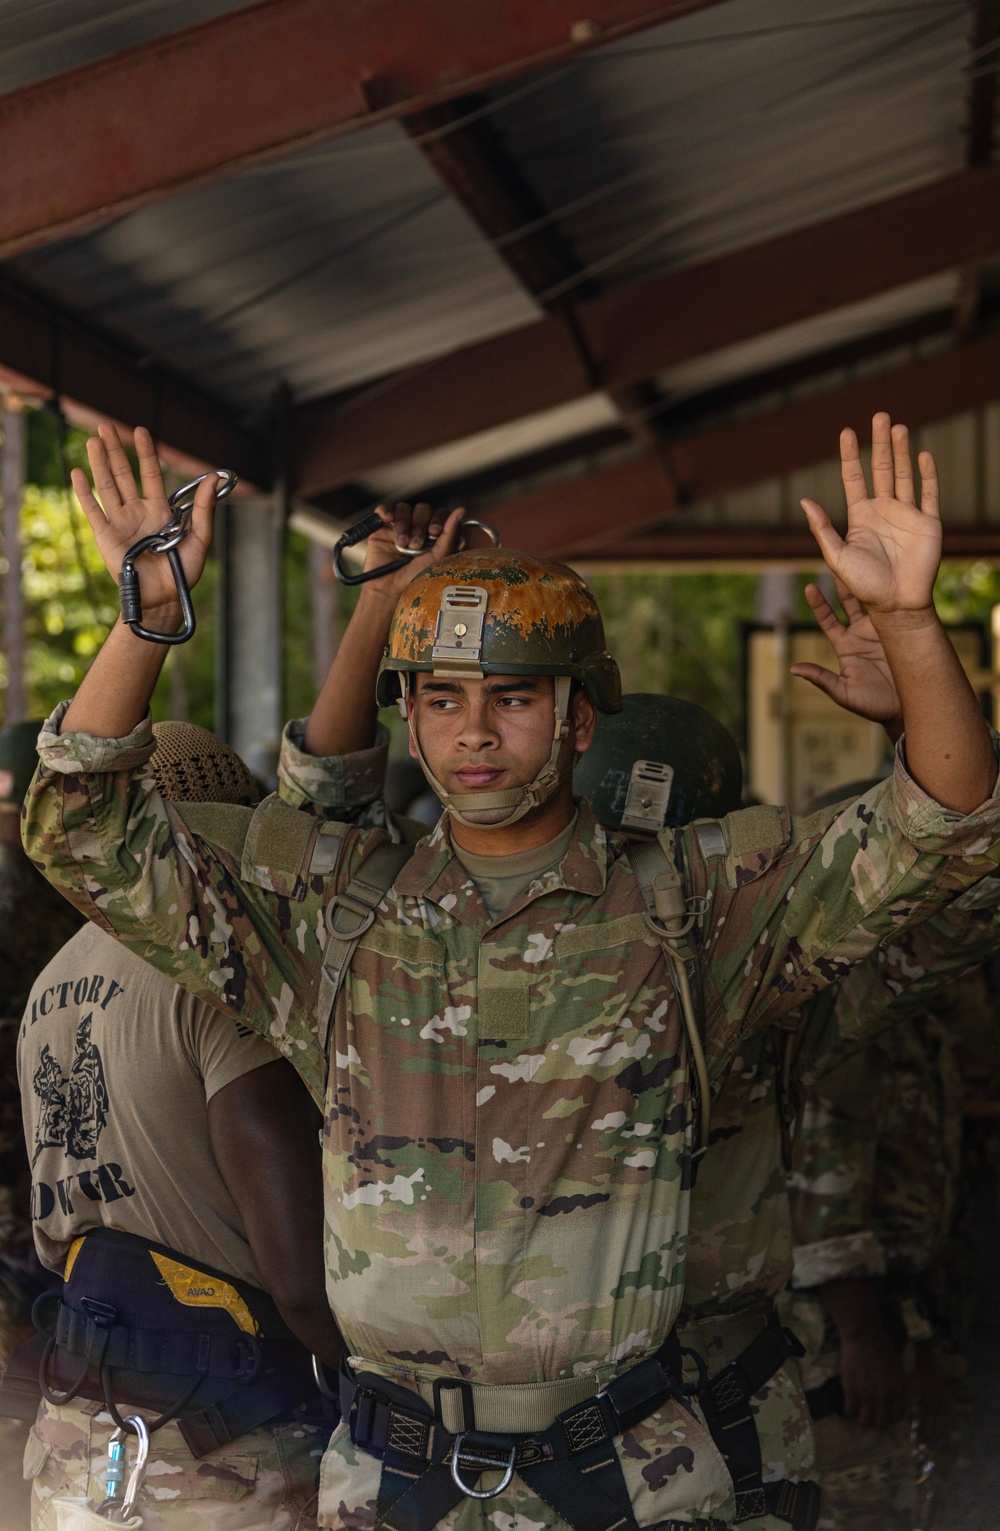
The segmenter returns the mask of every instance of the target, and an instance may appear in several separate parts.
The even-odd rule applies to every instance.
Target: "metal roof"
[[[580,267],[541,300],[608,288],[696,263],[955,172],[962,167],[969,18],[965,0],[732,0],[488,92],[480,104]],[[450,193],[402,125],[389,123],[154,203],[91,232],[7,261],[0,271],[183,374],[253,419],[281,384],[300,402],[355,387],[537,320],[544,310],[504,260],[509,239],[492,243]],[[0,88],[5,89],[239,7],[216,0],[140,0],[116,4],[78,0],[0,1]],[[671,401],[952,303],[957,277],[949,273],[664,371],[657,381]],[[619,412],[605,395],[598,395],[408,460],[374,464],[365,481],[378,493],[442,480],[613,424]]]

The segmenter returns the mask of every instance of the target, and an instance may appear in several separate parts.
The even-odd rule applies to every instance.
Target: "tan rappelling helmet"
[[[381,707],[397,701],[405,717],[412,675],[421,671],[445,678],[483,678],[489,675],[550,675],[555,677],[554,732],[549,760],[533,781],[524,786],[499,792],[449,794],[430,772],[411,720],[410,727],[418,757],[433,789],[452,816],[475,827],[507,827],[552,796],[572,766],[558,767],[560,748],[569,731],[569,699],[573,680],[583,685],[598,711],[612,714],[622,708],[619,667],[606,649],[603,623],[593,594],[576,572],[553,560],[515,551],[488,549],[454,554],[424,570],[407,586],[396,607],[387,648],[379,670],[376,695]]]

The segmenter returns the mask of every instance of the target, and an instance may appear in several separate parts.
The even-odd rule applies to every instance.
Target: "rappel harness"
[[[196,488],[207,478],[214,476],[222,480],[215,492],[216,503],[228,496],[237,484],[237,475],[229,469],[219,469],[216,474],[202,474],[172,493],[167,503],[172,513],[170,520],[157,532],[141,538],[128,549],[123,558],[118,580],[122,618],[137,637],[168,646],[187,642],[195,633],[196,621],[190,591],[178,549],[189,532]],[[181,630],[170,635],[143,627],[139,576],[135,568],[135,560],[147,553],[166,555],[175,583],[183,617]]]
[[[129,1428],[119,1406],[137,1406],[160,1412],[147,1423],[150,1434],[174,1419],[193,1456],[199,1458],[305,1403],[317,1418],[324,1416],[307,1349],[288,1330],[268,1293],[162,1246],[118,1230],[97,1227],[72,1245],[62,1290],[42,1294],[32,1313],[38,1334],[16,1352],[3,1379],[0,1412],[34,1419],[40,1396],[57,1408],[80,1397],[104,1403],[119,1429]]]
[[[769,1311],[762,1312],[751,1341],[712,1375],[697,1349],[682,1349],[675,1329],[656,1352],[603,1384],[591,1375],[542,1384],[490,1386],[444,1375],[414,1391],[343,1361],[340,1386],[341,1409],[355,1446],[382,1461],[375,1526],[393,1531],[428,1531],[466,1497],[488,1500],[505,1491],[515,1473],[575,1531],[639,1531],[614,1441],[673,1398],[687,1409],[696,1399],[735,1485],[737,1523],[771,1513],[798,1531],[815,1531],[819,1510],[819,1491],[813,1483],[764,1483],[760,1443],[750,1401],[801,1346]],[[701,909],[684,900],[682,872],[671,865],[659,841],[627,845],[624,852],[643,892],[650,928],[660,942],[683,1010],[694,1066],[698,1138],[695,1162],[707,1145],[709,1088],[698,1013],[703,1009],[690,937]],[[415,847],[384,841],[370,852],[348,885],[327,907],[327,937],[317,1002],[318,1039],[326,1049],[335,1006],[356,949]],[[721,1531],[726,1523],[709,1517],[692,1521],[660,1520],[656,1531]],[[705,856],[717,853],[718,825],[695,825]],[[692,1385],[682,1380],[682,1355],[693,1359],[700,1375]],[[499,1474],[498,1481],[482,1489],[482,1474]]]

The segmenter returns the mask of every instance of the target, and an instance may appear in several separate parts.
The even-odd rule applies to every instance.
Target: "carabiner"
[[[107,1497],[96,1509],[96,1514],[114,1523],[120,1524],[130,1519],[145,1475],[149,1451],[149,1434],[145,1420],[140,1415],[126,1417],[125,1424],[129,1430],[119,1428],[114,1431],[108,1442]],[[124,1481],[126,1462],[126,1433],[134,1433],[139,1441],[135,1464],[129,1477],[123,1498],[118,1499],[118,1492]]]
[[[364,540],[386,524],[376,513],[372,512],[343,534],[333,549],[332,560],[334,572],[343,584],[353,586],[383,577],[404,567],[411,559],[424,553],[437,539],[432,539],[421,548],[402,551],[400,557],[374,569],[351,575],[344,571],[341,562],[342,552]],[[500,536],[494,528],[478,520],[469,518],[462,523],[462,532],[469,528],[480,529],[486,533],[495,549],[501,546]],[[459,543],[457,551],[463,551],[465,547],[464,534]]]
[[[199,484],[212,475],[206,472],[174,491],[167,502],[173,515],[160,531],[140,539],[124,555],[118,580],[122,617],[135,635],[148,641],[168,645],[180,644],[189,640],[195,632],[196,622],[189,588],[177,548],[190,529],[190,515],[193,508],[195,492]],[[143,627],[139,576],[135,569],[135,560],[144,553],[166,554],[181,605],[183,624],[179,632],[171,634],[157,632]],[[232,470],[220,469],[214,476],[223,479],[216,491],[216,503],[227,497],[237,484],[237,476]]]

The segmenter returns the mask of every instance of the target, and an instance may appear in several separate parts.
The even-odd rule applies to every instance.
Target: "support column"
[[[310,590],[312,613],[312,644],[315,685],[317,693],[323,685],[339,645],[340,587],[332,574],[329,548],[311,539],[308,547]]]
[[[2,549],[7,565],[3,580],[3,650],[6,664],[7,682],[5,696],[4,717],[6,724],[21,721],[26,717],[26,680],[25,676],[24,607],[20,521],[26,465],[26,433],[23,407],[17,395],[6,394],[2,414],[3,441],[0,465],[0,494],[2,498]]]
[[[229,742],[263,780],[271,780],[283,722],[282,677],[282,560],[284,517],[281,502],[275,499],[234,499],[225,501],[217,513],[216,547],[219,564],[216,667],[216,733]]]

